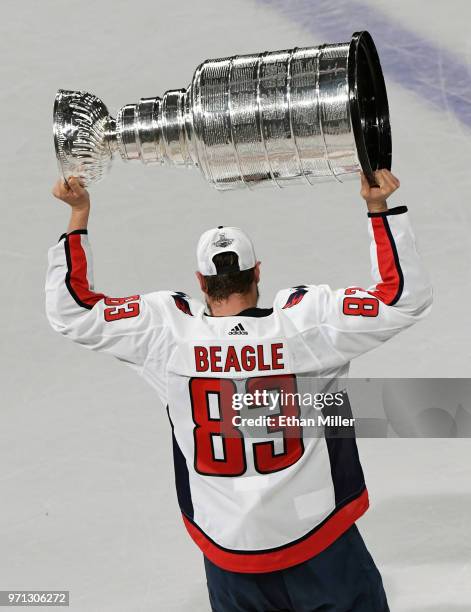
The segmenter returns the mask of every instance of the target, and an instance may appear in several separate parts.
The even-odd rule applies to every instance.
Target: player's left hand
[[[69,177],[66,183],[63,179],[59,179],[54,186],[52,193],[55,197],[70,205],[73,210],[83,210],[90,207],[90,199],[88,191],[86,190],[77,177]]]
[[[369,209],[377,207],[386,208],[386,199],[400,187],[400,180],[392,174],[389,170],[383,169],[375,172],[374,174],[377,186],[370,186],[367,179],[363,173],[361,173],[361,189],[360,194],[367,204]]]

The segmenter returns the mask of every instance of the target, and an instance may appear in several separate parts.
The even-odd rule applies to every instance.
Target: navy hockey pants
[[[266,573],[251,574],[232,572],[220,568],[205,558],[206,575],[212,612],[388,612],[389,610],[380,574],[355,524],[354,525],[327,549],[306,562],[283,570]]]

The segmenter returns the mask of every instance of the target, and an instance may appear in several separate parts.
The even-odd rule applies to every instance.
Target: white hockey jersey
[[[178,291],[164,291],[121,298],[109,297],[93,289],[92,258],[85,229],[62,236],[58,244],[50,249],[46,289],[47,314],[52,328],[87,348],[107,352],[133,367],[156,391],[168,413],[172,431],[177,495],[187,531],[206,556],[221,568],[242,572],[264,572],[282,569],[303,562],[326,548],[357,520],[368,508],[368,498],[354,437],[303,436],[303,427],[284,427],[276,420],[253,436],[233,418],[242,413],[234,406],[234,395],[266,390],[294,392],[303,377],[332,380],[346,375],[350,360],[382,343],[428,314],[433,297],[428,277],[420,262],[405,206],[368,216],[374,286],[367,289],[356,287],[334,290],[325,285],[305,285],[279,291],[271,309],[252,308],[230,317],[209,317],[203,304]],[[271,413],[275,415],[301,416],[305,409],[293,399]],[[256,402],[246,409],[253,416],[266,411],[266,404]]]

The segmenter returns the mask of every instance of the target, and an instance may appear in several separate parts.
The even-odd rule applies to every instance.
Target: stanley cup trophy
[[[374,43],[369,32],[354,33],[351,42],[208,60],[199,65],[188,88],[168,91],[162,97],[142,98],[138,103],[122,106],[114,120],[102,101],[88,92],[59,90],[54,104],[54,139],[57,158],[64,178],[79,176],[85,185],[99,181],[109,169],[116,151],[125,160],[139,160],[143,162],[199,167],[206,180],[218,190],[315,183],[323,180],[344,181],[362,170],[373,185],[373,172],[380,168],[391,169],[391,138],[387,95],[381,67]]]

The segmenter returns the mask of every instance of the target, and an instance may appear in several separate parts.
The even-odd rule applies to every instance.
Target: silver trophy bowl
[[[370,182],[374,185],[374,170],[391,167],[391,135],[387,94],[379,59],[373,40],[368,32],[354,33],[350,42],[208,60],[199,65],[188,88],[168,91],[161,97],[143,98],[136,104],[124,105],[113,120],[102,100],[86,92],[58,90],[54,107],[54,143],[60,170],[64,177],[78,176],[86,186],[102,179],[109,169],[116,151],[125,160],[138,159],[142,162],[199,167],[206,180],[218,190],[301,184],[313,185],[320,181],[343,181],[356,176],[362,169]]]

